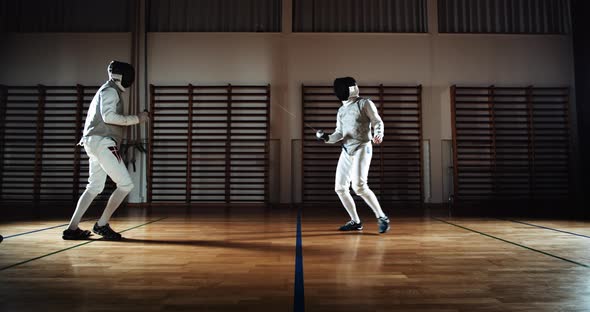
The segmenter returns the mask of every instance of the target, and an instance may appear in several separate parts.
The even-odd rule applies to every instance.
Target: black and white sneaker
[[[82,230],[79,228],[74,229],[76,230],[72,230],[68,229],[64,230],[62,235],[62,239],[67,240],[84,240],[89,238],[92,234],[90,231],[86,230]]]
[[[353,220],[351,220],[339,228],[339,231],[359,231],[363,229],[362,222],[360,222],[358,223]]]
[[[377,219],[379,220],[378,221],[379,233],[385,233],[390,230],[390,221],[388,217],[381,217]]]
[[[107,224],[103,226],[99,226],[96,222],[93,228],[93,232],[99,235],[103,236],[104,239],[107,240],[117,241],[122,239],[122,235],[116,232],[110,227],[108,223]]]

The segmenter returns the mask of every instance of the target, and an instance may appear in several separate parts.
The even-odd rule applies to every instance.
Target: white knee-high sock
[[[386,217],[380,205],[378,200],[372,190],[368,190],[361,194],[358,194],[367,204],[373,211],[375,214],[377,218],[382,218]]]
[[[354,200],[349,192],[337,192],[338,195],[343,205],[349,214],[351,219],[352,220],[358,223],[360,223],[360,219],[357,213],[356,206]]]
[[[130,190],[122,190],[121,188],[117,188],[110,197],[105,209],[101,217],[97,222],[99,226],[103,226],[108,223],[112,215],[123,201],[125,197],[129,194]]]
[[[98,194],[93,194],[95,193],[90,192],[86,189],[81,196],[78,201],[76,209],[73,215],[69,224],[68,229],[75,230],[78,226],[83,216],[92,202]]]

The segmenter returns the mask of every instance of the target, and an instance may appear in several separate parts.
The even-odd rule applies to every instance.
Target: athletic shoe
[[[377,219],[379,220],[378,221],[379,233],[384,233],[390,230],[390,221],[388,217],[381,217]]]
[[[63,231],[62,239],[67,240],[81,240],[88,239],[92,234],[90,231],[86,230],[82,230],[79,228],[77,228],[74,230],[67,229]]]
[[[99,226],[96,222],[93,228],[93,232],[102,236],[106,240],[108,240],[117,241],[122,239],[122,235],[116,232],[110,227],[108,223],[107,224],[103,226]]]
[[[351,220],[339,228],[339,231],[359,231],[363,229],[362,222],[360,222],[358,223],[352,220]]]

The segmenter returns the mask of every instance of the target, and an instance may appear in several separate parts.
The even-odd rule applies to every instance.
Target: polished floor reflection
[[[302,272],[296,272],[297,213],[293,211],[243,210],[232,209],[221,212],[194,211],[181,214],[128,215],[116,217],[111,224],[127,238],[123,242],[90,241],[62,241],[61,234],[67,220],[0,222],[0,232],[6,239],[0,245],[0,311],[293,311],[296,300],[302,300],[307,311],[590,311],[590,223],[584,222],[427,217],[392,217],[392,230],[384,235],[377,234],[377,224],[368,216],[364,216],[365,228],[362,232],[346,233],[334,231],[345,219],[341,211],[325,213],[306,208],[301,217]],[[295,276],[301,273],[304,296],[295,296]],[[89,229],[93,221],[82,222],[82,228]]]

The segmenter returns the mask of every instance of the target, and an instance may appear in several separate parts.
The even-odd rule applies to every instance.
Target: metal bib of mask
[[[116,61],[112,61],[108,67],[108,71],[110,79],[120,80],[121,85],[125,88],[129,88],[133,83],[135,78],[135,74],[134,67],[130,64],[122,62]]]
[[[336,95],[340,101],[346,101],[352,96],[358,96],[358,88],[355,79],[351,77],[343,77],[335,79],[334,84],[334,91]]]

